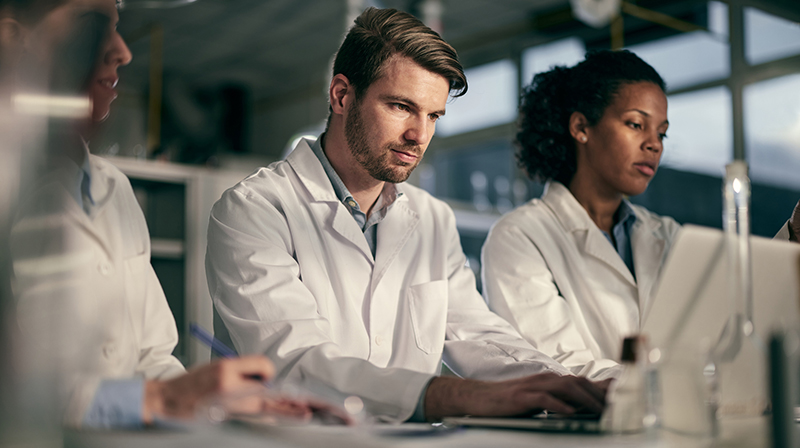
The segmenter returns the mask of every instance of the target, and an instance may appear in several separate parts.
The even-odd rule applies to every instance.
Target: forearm
[[[425,416],[428,421],[436,421],[449,416],[458,416],[472,414],[469,404],[474,400],[474,390],[480,386],[481,381],[472,380],[455,377],[436,377],[431,380],[428,386],[425,396]]]
[[[479,381],[450,377],[437,377],[432,380],[426,392],[425,403],[426,416],[428,420],[437,420],[444,417],[468,415],[477,416],[516,416],[546,410],[568,414],[581,410],[598,413],[602,411],[605,391],[609,382],[593,383],[583,378],[546,373],[500,382]]]

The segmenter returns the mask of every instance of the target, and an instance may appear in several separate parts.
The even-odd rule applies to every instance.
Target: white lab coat
[[[661,268],[679,227],[673,219],[656,215],[639,206],[632,206],[637,219],[631,230],[631,240],[635,279],[619,255],[565,185],[550,181],[541,199],[535,199],[504,216],[492,229],[483,248],[483,275],[484,295],[491,309],[509,321],[529,342],[579,375],[600,379],[616,375],[623,337],[638,333],[649,306]]]
[[[452,211],[447,205],[419,189],[407,184],[396,185],[401,195],[378,226],[375,260],[360,227],[337,197],[309,142],[303,139],[286,160],[261,169],[224,193],[211,212],[206,261],[207,276],[218,319],[214,330],[223,341],[231,341],[239,353],[262,353],[270,357],[277,367],[278,376],[314,390],[322,388],[361,397],[370,412],[388,421],[402,421],[412,416],[426,382],[440,371],[442,359],[456,372],[466,377],[499,380],[546,371],[568,374],[567,370],[531,347],[508,323],[489,311],[475,287],[474,275],[466,266]]]
[[[63,170],[48,177],[24,203],[13,228],[11,243],[15,277],[14,291],[17,302],[17,316],[31,375],[43,375],[49,370],[55,375],[66,425],[79,426],[101,380],[133,377],[138,374],[148,378],[169,378],[184,372],[183,366],[171,353],[178,340],[175,322],[157,278],[150,264],[150,240],[144,217],[127,178],[107,161],[90,154],[91,192],[96,204],[88,216],[64,187],[70,183]]]

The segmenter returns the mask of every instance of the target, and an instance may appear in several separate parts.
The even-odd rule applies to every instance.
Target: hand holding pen
[[[231,416],[241,419],[245,418],[250,421],[258,421],[262,423],[276,423],[289,419],[308,422],[313,419],[320,422],[331,424],[354,424],[353,419],[343,410],[319,400],[291,398],[262,390],[261,393],[228,394],[223,400],[227,413],[226,418]],[[218,356],[236,361],[254,359],[266,359],[261,356],[237,358],[237,353],[196,323],[191,323],[190,328],[190,334],[207,346]],[[246,374],[244,378],[251,381],[258,381],[269,390],[270,386],[269,380],[273,377],[273,369],[268,374],[263,376],[263,372]],[[244,401],[247,405],[242,407],[238,401]]]

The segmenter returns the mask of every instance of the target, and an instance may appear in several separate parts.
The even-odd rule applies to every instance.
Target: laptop
[[[748,341],[726,339],[723,332],[733,309],[731,283],[723,230],[687,225],[680,231],[668,257],[655,294],[643,320],[642,333],[647,336],[649,348],[659,350],[651,353],[651,361],[659,362],[659,378],[661,390],[663,426],[691,433],[708,432],[708,425],[715,425],[713,411],[703,399],[713,398],[712,388],[719,387],[721,391],[716,417],[722,418],[735,415],[756,415],[767,405],[744,395],[758,374],[754,368],[729,368],[723,363],[710,364],[708,353],[719,344],[736,354],[738,350],[762,351],[766,370],[766,345],[772,331],[797,328],[800,323],[800,244],[752,236],[750,240],[752,265],[753,317],[753,337]],[[710,369],[716,373],[718,384],[708,382]]]
[[[660,278],[658,288],[643,319],[642,332],[648,336],[651,347],[663,347],[682,341],[699,341],[706,338],[716,343],[732,310],[729,287],[728,261],[726,257],[723,230],[690,225],[685,225],[680,231],[668,257]],[[800,323],[800,244],[751,236],[753,307],[753,321],[755,332],[765,342],[773,329],[788,328]]]
[[[580,414],[566,415],[550,413],[542,413],[527,417],[457,417],[448,417],[443,419],[443,424],[450,427],[455,426],[462,426],[509,429],[531,430],[549,432],[586,433],[592,434],[602,432],[599,414]]]

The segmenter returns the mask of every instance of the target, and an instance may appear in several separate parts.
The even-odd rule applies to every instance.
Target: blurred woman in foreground
[[[187,371],[171,353],[178,340],[176,325],[150,261],[150,241],[146,223],[127,178],[108,161],[90,154],[85,141],[108,115],[116,95],[117,69],[131,62],[131,53],[116,28],[118,16],[115,0],[0,0],[0,39],[3,71],[10,85],[4,90],[18,107],[22,98],[16,94],[35,93],[40,98],[89,98],[88,107],[81,109],[79,100],[71,114],[43,117],[48,126],[42,139],[47,167],[28,187],[12,231],[11,249],[14,266],[16,309],[23,349],[31,380],[52,370],[57,384],[53,400],[67,425],[97,427],[136,427],[162,419],[192,418],[203,401],[225,394],[254,393],[236,402],[236,412],[259,413],[268,411],[302,417],[311,415],[307,404],[258,395],[273,374],[272,364],[265,357],[255,356],[219,361]]]

